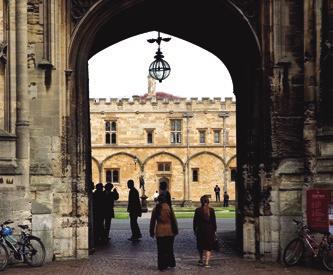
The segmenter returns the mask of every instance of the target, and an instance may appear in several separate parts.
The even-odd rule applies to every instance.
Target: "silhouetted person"
[[[228,207],[229,205],[229,196],[227,192],[225,190],[224,194],[223,207]]]
[[[168,188],[167,182],[162,181],[159,186],[160,190],[160,194],[165,196],[166,200],[170,207],[172,206],[171,200],[171,196],[169,191],[167,190]]]
[[[216,202],[220,202],[220,188],[217,184],[214,189],[215,194],[216,198]]]
[[[95,187],[96,189],[94,193],[93,194],[93,205],[94,223],[94,227],[95,231],[94,234],[95,240],[97,243],[103,240],[104,238],[104,225],[103,227],[104,213],[105,194],[103,191],[103,184],[101,183],[97,183]]]
[[[105,188],[104,195],[105,193],[104,204],[104,220],[105,236],[105,240],[110,240],[109,235],[111,224],[111,219],[114,218],[114,202],[119,199],[119,195],[116,188],[112,191],[113,185],[112,183],[108,183],[103,187]]]
[[[197,247],[200,256],[199,265],[203,265],[209,268],[209,261],[211,256],[211,252],[214,248],[215,242],[215,233],[217,228],[216,224],[216,220],[215,213],[214,209],[209,207],[209,200],[207,196],[201,196],[200,201],[202,206],[196,209],[193,221],[193,226],[194,232],[196,236],[197,242]]]
[[[128,180],[127,185],[130,190],[129,193],[128,202],[128,206],[127,210],[129,213],[130,219],[130,223],[132,234],[131,238],[127,239],[133,241],[137,240],[142,237],[137,221],[138,217],[141,217],[142,213],[141,202],[140,204],[139,194],[138,190],[134,187],[134,181],[132,180]]]
[[[173,211],[171,207],[170,207],[164,194],[159,195],[157,204],[154,208],[152,212],[150,223],[150,235],[153,239],[155,236],[157,241],[158,257],[158,269],[161,271],[166,269],[169,267],[175,267],[176,265],[173,249],[174,242],[174,238],[178,233],[178,228],[176,219]]]
[[[157,189],[153,196],[153,199],[155,203],[156,205],[158,201],[157,199],[159,195],[159,191],[158,193]]]

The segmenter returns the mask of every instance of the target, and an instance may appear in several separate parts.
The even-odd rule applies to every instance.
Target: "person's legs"
[[[141,233],[139,228],[138,223],[137,221],[138,217],[137,215],[130,214],[130,221],[132,234],[132,238],[137,239],[140,237],[141,237]]]
[[[199,263],[199,265],[203,265],[204,264],[203,259],[203,250],[202,249],[198,249],[199,257],[198,265]]]
[[[217,201],[220,202],[220,193],[218,191],[217,196]]]
[[[109,238],[110,229],[111,225],[111,218],[112,220],[111,216],[106,216],[104,221],[105,225],[105,239],[108,240]]]
[[[219,193],[215,192],[216,200],[217,203],[218,201],[218,194]]]
[[[168,252],[168,266],[171,267],[175,267],[176,265],[174,254],[173,248],[174,244],[174,236],[170,236],[172,237],[166,237],[168,238],[167,240],[168,244],[167,248],[168,248],[167,254]]]
[[[205,258],[205,266],[209,267],[210,266],[209,263],[211,256],[211,251],[204,250]]]
[[[167,242],[166,238],[168,237],[156,237],[157,241],[158,257],[158,268],[160,271],[166,269],[168,266],[167,249]]]

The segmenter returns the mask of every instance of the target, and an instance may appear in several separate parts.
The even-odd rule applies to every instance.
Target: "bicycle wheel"
[[[0,271],[3,271],[6,267],[8,263],[8,256],[9,258],[7,249],[1,242],[0,247]]]
[[[333,271],[333,249],[325,248],[322,252],[322,261],[323,265],[327,270],[332,271]]]
[[[24,243],[23,248],[24,258],[28,265],[29,265],[33,267],[38,267],[43,265],[44,264],[46,252],[43,244],[39,238],[33,236],[29,236],[26,242]]]
[[[304,253],[305,248],[303,240],[299,238],[295,238],[297,239],[292,240],[286,247],[283,254],[283,260],[286,266],[291,266],[295,265],[299,262],[302,257]]]

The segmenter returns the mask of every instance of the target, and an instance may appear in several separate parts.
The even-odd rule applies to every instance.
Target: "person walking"
[[[193,229],[196,236],[197,243],[197,247],[199,254],[200,258],[198,263],[202,266],[210,267],[209,263],[211,256],[211,252],[214,248],[216,240],[216,228],[217,230],[215,212],[213,208],[209,207],[209,200],[207,196],[201,196],[200,201],[202,206],[196,209],[193,221]]]
[[[175,236],[178,234],[178,228],[176,218],[174,213],[172,209],[169,205],[168,200],[164,193],[158,196],[158,204],[154,208],[152,212],[150,223],[150,235],[152,238],[156,237],[158,254],[158,268],[161,272],[169,267],[174,268],[176,265],[173,248]]]
[[[103,191],[103,184],[101,183],[97,183],[95,187],[96,189],[94,193],[93,194],[93,209],[94,229],[94,238],[96,243],[102,242],[104,237],[104,227],[103,222],[104,218],[104,214],[105,208],[104,210],[105,199],[105,195]]]
[[[142,236],[137,220],[139,216],[140,218],[142,214],[141,202],[140,204],[139,194],[138,190],[134,187],[134,181],[132,180],[128,180],[127,185],[130,190],[129,192],[127,213],[128,211],[130,218],[130,223],[132,235],[128,240],[133,241],[138,241]]]
[[[216,202],[220,202],[220,188],[217,184],[214,189],[215,194],[216,198]]]
[[[223,207],[228,207],[229,205],[229,196],[226,190],[224,193]]]
[[[103,206],[104,212],[104,222],[105,234],[104,238],[106,242],[107,241],[110,240],[109,236],[111,225],[111,221],[113,217],[114,219],[114,202],[119,199],[119,195],[116,188],[113,189],[113,184],[109,182],[107,183],[106,183],[104,187],[105,188],[104,195],[105,193],[104,204],[104,208]]]

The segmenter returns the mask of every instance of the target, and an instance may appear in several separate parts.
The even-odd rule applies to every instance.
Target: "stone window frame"
[[[120,168],[105,168],[105,178],[106,182],[109,182],[113,184],[119,184],[120,182]],[[118,174],[117,179],[118,177],[118,181],[114,181],[114,178],[113,171],[117,171]],[[110,172],[111,172],[111,181],[109,180],[108,179],[107,173]]]
[[[157,171],[160,173],[170,173],[172,170],[172,163],[169,161],[165,161],[161,162],[157,162]],[[163,165],[163,169],[160,170],[160,165]],[[168,164],[169,168],[170,169],[165,169]]]
[[[182,144],[182,134],[183,120],[180,118],[174,118],[170,119],[170,143],[173,144]],[[175,121],[179,121],[180,122],[180,126],[179,129],[175,129],[177,128],[172,126]]]
[[[201,144],[207,144],[207,128],[197,128],[199,134],[199,138],[198,143]],[[203,141],[202,138],[201,133],[202,135],[203,133]]]
[[[199,177],[200,173],[199,172],[199,168],[194,168],[190,169],[192,170],[192,182],[199,182]],[[196,173],[196,181],[195,178],[195,171]]]
[[[118,142],[117,135],[117,121],[115,120],[106,120],[104,121],[105,137],[105,144],[110,145],[117,145],[117,140]],[[114,124],[114,129],[113,127]],[[109,127],[108,125],[109,123]]]
[[[221,139],[222,141],[221,137],[222,137],[221,135],[222,129],[220,128],[214,128],[212,129],[213,135],[213,143],[216,144],[221,144]],[[218,142],[216,142],[215,135],[217,132],[218,134]]]
[[[146,142],[148,145],[153,144],[154,144],[154,136],[155,128],[147,128],[145,129],[146,133]],[[151,142],[149,142],[149,134],[151,134]]]

